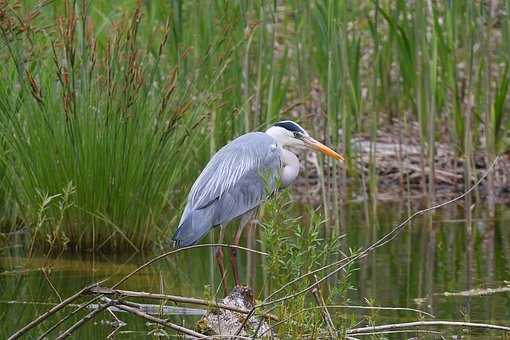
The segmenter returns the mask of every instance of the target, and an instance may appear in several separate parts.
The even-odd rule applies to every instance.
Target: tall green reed
[[[70,198],[70,204],[59,224],[43,223],[33,238],[44,241],[57,225],[62,225],[61,231],[74,247],[99,249],[105,246],[139,249],[145,247],[159,235],[165,234],[169,222],[167,206],[171,185],[175,185],[182,176],[178,164],[185,166],[189,148],[182,148],[184,141],[190,142],[189,131],[196,122],[198,114],[185,97],[187,88],[176,88],[178,64],[165,75],[159,72],[161,54],[149,54],[149,49],[139,42],[138,32],[142,14],[139,6],[125,24],[119,24],[102,42],[105,48],[99,48],[92,24],[88,19],[87,7],[74,6],[70,2],[66,2],[63,16],[56,21],[57,33],[53,36],[36,36],[47,49],[35,57],[26,54],[26,46],[32,44],[29,39],[6,41],[11,55],[6,68],[16,75],[2,81],[0,86],[2,106],[1,124],[10,153],[4,159],[9,165],[11,183],[25,223],[36,226],[41,197],[63,194],[69,185],[75,188]],[[44,211],[50,221],[59,219],[59,207],[49,205]],[[169,32],[168,26],[162,33],[160,51]]]

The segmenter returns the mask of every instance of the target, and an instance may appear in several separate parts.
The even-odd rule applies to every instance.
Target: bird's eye
[[[300,132],[294,132],[293,135],[294,133],[294,138],[298,138],[298,139],[303,137],[303,134]]]

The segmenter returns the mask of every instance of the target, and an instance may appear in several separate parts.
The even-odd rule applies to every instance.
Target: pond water
[[[470,242],[461,207],[440,210],[429,217],[418,218],[394,240],[358,262],[352,278],[353,289],[349,291],[350,305],[367,305],[367,301],[378,306],[419,308],[432,314],[439,320],[454,320],[489,323],[510,326],[510,291],[483,296],[445,296],[443,292],[458,292],[478,288],[496,288],[510,286],[510,209],[506,206],[498,206],[495,221],[486,219],[484,210],[474,212],[473,236]],[[42,254],[28,259],[20,241],[13,238],[0,252],[0,338],[4,338],[50,308],[54,304],[76,292],[87,284],[108,278],[107,286],[116,282],[156,254],[64,254],[48,258]],[[218,279],[215,269],[211,270],[211,251],[207,249],[196,249],[158,262],[134,276],[121,287],[127,289],[197,297],[205,296],[212,278],[216,287]],[[365,247],[380,238],[407,215],[407,208],[397,205],[380,205],[370,223],[364,222],[362,206],[352,206],[346,210],[346,244],[351,248]],[[174,335],[171,331],[165,332],[158,327],[122,313],[115,314],[128,325],[120,329],[118,338],[145,338],[149,332],[154,336]],[[74,336],[78,338],[105,338],[113,329],[113,315],[105,312],[87,324]],[[380,311],[377,318],[377,324],[401,322],[414,320],[418,317],[410,312]],[[70,306],[30,332],[28,338],[36,338],[58,320],[72,312],[75,307]],[[173,315],[169,319],[193,329],[197,316]],[[257,267],[254,287],[259,297],[263,294],[262,275]],[[504,335],[496,333],[472,333],[474,338],[498,338]],[[349,310],[353,315],[361,320],[366,311]],[[77,318],[72,316],[59,330],[67,329]],[[246,270],[246,256],[240,254],[244,278]],[[413,334],[398,334],[389,338],[410,338]],[[447,334],[467,335],[456,329]],[[55,337],[56,331],[49,338]]]

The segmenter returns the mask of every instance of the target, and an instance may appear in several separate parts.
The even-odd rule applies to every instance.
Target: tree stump
[[[227,336],[231,335],[234,336],[242,325],[247,314],[219,308],[214,308],[206,313],[198,322],[196,328],[197,332],[210,336],[216,335]],[[237,286],[220,302],[228,306],[249,310],[255,305],[253,290],[245,286]],[[248,337],[255,335],[259,336],[263,335],[269,337],[271,333],[268,323],[261,316],[252,315],[238,335]]]

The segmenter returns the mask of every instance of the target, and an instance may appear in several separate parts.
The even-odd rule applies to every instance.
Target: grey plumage
[[[268,194],[273,191],[281,164],[281,153],[275,140],[267,134],[262,132],[252,132],[238,137],[218,151],[212,158],[195,182],[188,196],[187,203],[177,230],[172,238],[178,247],[194,245],[214,227],[228,222],[246,213],[261,204]]]

